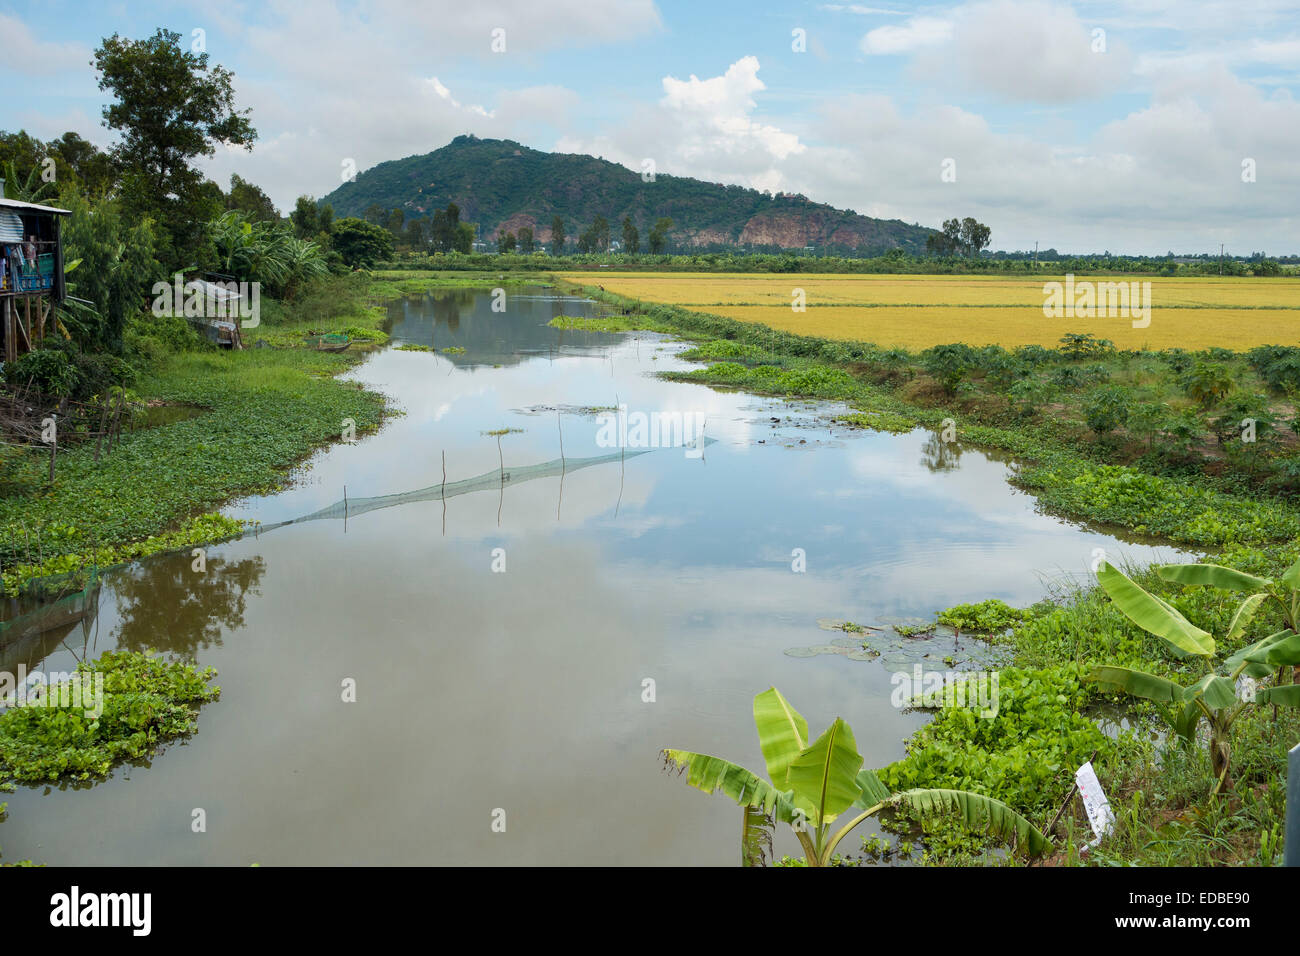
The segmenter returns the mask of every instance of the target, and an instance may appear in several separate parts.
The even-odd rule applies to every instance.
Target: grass
[[[656,326],[654,322],[645,316],[618,315],[590,317],[558,316],[547,322],[550,327],[563,330],[615,333],[637,330],[644,331],[668,331],[668,329]]]
[[[837,400],[852,405],[846,424],[895,431],[925,426],[941,433],[947,421],[954,422],[957,448],[968,443],[1010,452],[1020,460],[1013,481],[1038,497],[1042,509],[1106,529],[1125,528],[1135,533],[1205,547],[1261,538],[1280,540],[1300,536],[1300,511],[1293,502],[1300,487],[1300,457],[1292,430],[1300,425],[1293,398],[1273,392],[1245,357],[1232,353],[1123,353],[1088,337],[1068,349],[1015,351],[962,349],[955,376],[942,375],[929,355],[782,332],[676,306],[648,306],[591,286],[580,290],[636,316],[646,313],[645,325],[697,340],[685,357],[714,361],[705,368],[667,374],[669,378],[786,397]],[[1189,372],[1205,364],[1221,367],[1231,384],[1222,400],[1207,407],[1194,402],[1186,384]],[[1100,432],[1091,417],[1094,403],[1118,390],[1135,398],[1131,418]],[[1244,406],[1268,424],[1251,445],[1219,434],[1225,420],[1236,426]]]
[[[999,713],[987,721],[968,708],[943,709],[908,742],[908,756],[879,772],[886,785],[968,788],[1004,799],[1045,829],[1069,794],[1074,769],[1091,755],[1118,818],[1114,832],[1089,854],[1079,848],[1093,837],[1077,800],[1068,806],[1056,834],[1060,851],[1047,862],[1056,865],[1277,865],[1284,826],[1285,752],[1300,735],[1300,713],[1247,709],[1234,729],[1233,790],[1216,797],[1204,748],[1170,740],[1149,706],[1102,693],[1082,678],[1094,663],[1132,666],[1191,684],[1194,665],[1172,657],[1160,641],[1134,625],[1097,588],[1080,588],[1021,612],[992,600],[942,611],[944,622],[1006,645],[1012,664],[1000,672]],[[1262,466],[1258,459],[1234,460],[1231,447],[1158,455],[1129,436],[1094,435],[1071,416],[1082,400],[1017,408],[1005,395],[1015,381],[1096,367],[1136,398],[1190,410],[1181,377],[1201,359],[1221,365],[1234,381],[1229,393],[1264,389],[1243,358],[1230,352],[1117,354],[1084,342],[1082,359],[1059,354],[1033,356],[1000,383],[981,372],[944,384],[922,355],[750,325],[676,306],[652,306],[588,287],[586,291],[699,341],[685,356],[713,364],[667,377],[776,395],[845,401],[856,409],[845,420],[856,427],[939,428],[947,417],[958,423],[959,442],[1007,450],[1021,460],[1012,481],[1036,495],[1043,510],[1220,552],[1214,560],[1262,576],[1274,576],[1290,564],[1300,543],[1300,509],[1274,473],[1267,482],[1244,480]],[[895,816],[888,826],[901,836],[894,851],[930,864],[1012,864],[977,835],[940,818],[924,821]],[[1206,588],[1184,588],[1162,581],[1149,569],[1130,569],[1133,578],[1208,632],[1224,634],[1237,603],[1233,596]],[[1267,615],[1223,653],[1280,629],[1280,621]],[[1274,462],[1292,454],[1290,442],[1277,434],[1259,458]],[[1205,284],[1211,296],[1236,287],[1265,298],[1272,287]],[[1194,410],[1204,447],[1213,407]],[[1271,397],[1272,411],[1295,417],[1294,401]],[[1123,716],[1127,728],[1104,735],[1101,724]],[[866,846],[868,857],[881,858],[879,847]],[[1187,315],[1211,313],[1188,305]]]
[[[385,412],[384,398],[335,377],[363,358],[364,349],[334,354],[301,347],[293,329],[308,323],[308,303],[289,316],[264,316],[262,333],[294,339],[292,348],[249,348],[239,353],[206,349],[159,354],[134,388],[137,398],[200,407],[202,414],[166,425],[130,432],[97,464],[92,446],[73,447],[58,456],[54,483],[48,483],[47,458],[33,455],[10,464],[9,494],[0,499],[0,558],[8,591],[27,584],[45,573],[56,574],[87,564],[115,563],[158,550],[208,543],[238,532],[236,524],[212,512],[232,498],[273,491],[282,486],[292,468],[316,450],[342,437],[344,420],[352,419],[359,434],[377,428]],[[378,313],[358,300],[331,318],[383,338]]]

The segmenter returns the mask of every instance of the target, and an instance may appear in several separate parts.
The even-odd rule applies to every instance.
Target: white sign
[[[1094,846],[1109,833],[1114,821],[1114,816],[1111,807],[1092,766],[1090,760],[1076,771],[1076,781],[1082,800],[1096,839],[1089,845]]]

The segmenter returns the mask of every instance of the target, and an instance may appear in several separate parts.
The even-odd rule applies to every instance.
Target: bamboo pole
[[[54,435],[50,447],[49,478],[50,483],[53,484],[55,477],[55,465],[58,446],[58,420],[56,416],[55,421]]]
[[[104,432],[108,417],[110,401],[110,397],[105,394],[103,400],[99,426],[97,434],[95,457],[95,462],[99,464]]]

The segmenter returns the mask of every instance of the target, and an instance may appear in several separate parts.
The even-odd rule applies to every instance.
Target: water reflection
[[[46,657],[61,647],[67,648],[79,659],[84,659],[91,649],[100,599],[100,583],[96,577],[80,591],[64,595],[52,601],[38,603],[27,599],[9,602],[17,612],[0,627],[0,671],[16,673],[20,664],[30,670],[37,668]]]
[[[1048,517],[1008,484],[1009,465],[968,445],[964,452],[919,431],[899,436],[832,427],[843,407],[760,398],[658,379],[656,371],[687,368],[675,343],[548,328],[552,315],[574,314],[581,302],[508,297],[506,313],[493,312],[491,292],[459,292],[396,304],[394,339],[466,349],[465,354],[383,350],[357,369],[353,377],[392,396],[405,412],[374,435],[324,451],[291,488],[225,509],[275,530],[209,549],[206,575],[192,571],[190,555],[174,555],[107,575],[88,647],[170,647],[219,669],[222,700],[203,708],[198,735],[139,774],[118,776],[88,791],[8,794],[12,821],[0,827],[6,857],[53,863],[475,864],[735,863],[735,807],[662,776],[657,750],[670,745],[763,765],[751,719],[752,695],[774,684],[819,728],[838,715],[852,724],[869,767],[902,757],[904,739],[926,719],[890,705],[892,657],[789,656],[786,650],[829,644],[823,620],[883,624],[994,596],[1023,607],[1044,596],[1043,575],[1086,575],[1094,547],[1139,562],[1168,556]],[[707,421],[708,459],[671,447],[612,460],[591,410],[619,403],[641,412],[689,411]],[[70,662],[84,617],[62,639],[30,645],[53,669]],[[192,838],[189,814],[207,808],[212,839]],[[340,681],[356,680],[358,703],[340,703]],[[507,809],[508,833],[492,834],[489,814]],[[641,698],[645,679],[657,682],[654,704]],[[795,548],[806,554],[806,572],[792,569]],[[115,821],[86,838],[90,819]],[[500,445],[483,434],[515,428]]]
[[[456,366],[510,366],[538,354],[552,354],[558,349],[592,349],[608,346],[614,338],[604,333],[552,329],[548,324],[558,316],[593,317],[601,310],[599,304],[587,298],[550,295],[543,287],[509,287],[488,295],[479,290],[460,290],[407,298],[389,305],[392,340],[398,344],[416,344],[434,348]]]
[[[953,471],[960,467],[960,462],[963,449],[957,441],[951,438],[945,438],[943,429],[930,432],[921,449],[921,463],[931,472],[946,472]]]
[[[199,651],[221,646],[223,633],[242,629],[248,600],[259,595],[258,585],[267,567],[261,555],[233,561],[214,554],[206,559],[206,569],[194,569],[194,560],[187,552],[146,561],[129,567],[113,578],[113,593],[118,620],[112,635],[120,648],[136,651],[157,649],[175,652],[189,659],[199,659]]]

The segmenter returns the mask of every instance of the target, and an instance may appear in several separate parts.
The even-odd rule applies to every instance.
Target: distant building
[[[34,348],[44,339],[47,328],[56,328],[58,307],[66,298],[66,292],[60,224],[62,217],[70,215],[69,210],[4,198],[4,180],[0,177],[0,340],[3,344],[3,360],[9,361]]]

